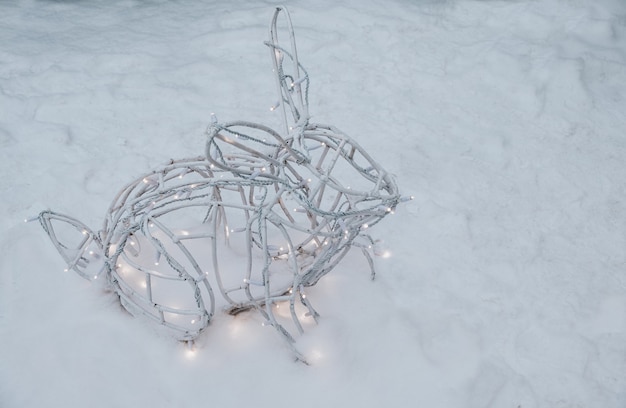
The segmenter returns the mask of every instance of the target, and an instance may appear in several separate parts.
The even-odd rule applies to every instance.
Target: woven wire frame
[[[274,107],[282,112],[284,128],[281,132],[260,124],[242,121],[223,123],[212,122],[208,129],[205,156],[173,161],[133,181],[120,191],[107,212],[102,230],[96,234],[78,220],[49,211],[39,214],[40,222],[71,269],[89,279],[96,279],[103,273],[127,310],[136,315],[141,314],[172,330],[180,340],[192,341],[207,327],[218,306],[233,314],[250,309],[256,310],[292,345],[295,333],[303,333],[302,318],[317,320],[317,315],[304,291],[334,268],[352,247],[361,247],[374,273],[371,253],[374,242],[368,234],[369,229],[393,210],[400,200],[396,183],[354,140],[332,126],[309,123],[308,104],[309,77],[298,60],[291,20],[286,8],[278,7],[271,22],[269,47],[280,99]],[[277,20],[284,11],[290,46],[289,51],[278,44]],[[68,244],[60,230],[60,224],[80,232],[74,244]],[[277,313],[278,305],[286,306]]]

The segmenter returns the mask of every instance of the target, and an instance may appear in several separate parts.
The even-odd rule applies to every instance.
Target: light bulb
[[[275,104],[270,107],[270,111],[274,111],[279,107],[281,102],[280,101],[276,101]]]

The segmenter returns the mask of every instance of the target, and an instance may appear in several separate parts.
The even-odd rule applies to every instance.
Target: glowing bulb
[[[280,105],[280,101],[277,101],[275,104],[270,107],[270,111],[275,111]]]
[[[189,360],[191,360],[195,358],[196,354],[195,350],[194,350],[192,345],[190,345],[185,351],[185,357]]]
[[[362,228],[365,229],[369,228],[369,225],[366,223],[362,225]]]

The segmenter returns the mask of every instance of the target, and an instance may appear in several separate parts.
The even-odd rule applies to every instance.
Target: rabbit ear
[[[85,278],[89,280],[97,279],[99,274],[104,270],[104,253],[100,239],[91,229],[81,222],[71,217],[49,211],[45,211],[39,214],[39,220],[43,228],[60,254],[67,263],[66,271],[72,269]]]
[[[270,40],[265,43],[269,48],[276,78],[277,90],[279,99],[271,109],[281,108],[286,135],[293,133],[293,129],[304,128],[309,119],[308,106],[308,98],[309,78],[307,72],[298,60],[295,38],[290,16],[286,7],[282,6],[276,8],[274,15],[270,24]],[[278,16],[283,10],[287,25],[287,33],[289,37],[289,49],[279,45],[277,24]],[[292,116],[288,117],[287,109]]]

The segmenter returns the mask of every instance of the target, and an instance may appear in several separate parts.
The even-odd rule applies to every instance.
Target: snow
[[[371,283],[366,261],[356,250],[307,294],[321,315],[320,325],[306,327],[297,344],[312,365],[296,364],[281,339],[254,314],[217,315],[192,352],[144,321],[124,313],[112,294],[64,270],[64,263],[37,224],[22,221],[46,208],[69,214],[98,229],[110,201],[124,184],[165,161],[203,153],[204,131],[214,111],[222,121],[241,119],[276,125],[280,118],[268,110],[276,98],[264,41],[274,5],[268,2],[181,2],[118,0],[109,2],[25,1],[0,3],[0,214],[0,407],[235,406],[297,406],[556,407],[626,407],[626,55],[626,3],[619,0],[473,1],[289,1],[301,60],[311,75],[311,109],[315,121],[333,124],[350,134],[396,177],[402,192],[416,197],[374,228],[372,234],[383,239],[392,256],[377,259],[378,278]]]

